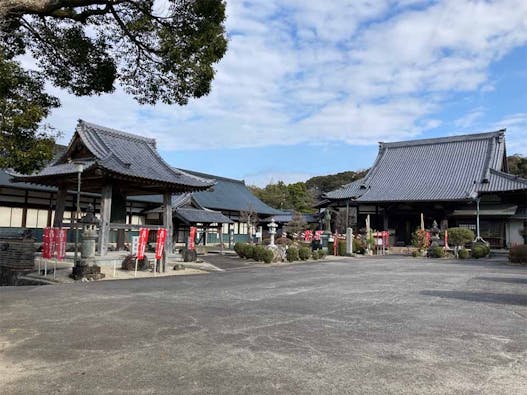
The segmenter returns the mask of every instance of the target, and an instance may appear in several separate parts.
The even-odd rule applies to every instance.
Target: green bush
[[[490,251],[490,249],[486,244],[482,243],[474,243],[472,247],[472,257],[473,257],[477,259],[485,257],[489,255]]]
[[[257,261],[262,261],[264,260],[264,256],[266,249],[265,247],[260,245],[256,245],[255,247],[254,245],[253,255],[253,259]]]
[[[255,248],[254,245],[249,244],[245,244],[243,248],[243,252],[244,258],[249,259],[255,258],[254,257],[254,252]]]
[[[234,250],[237,254],[239,257],[243,257],[242,255],[242,251],[244,247],[242,246],[245,244],[238,242],[234,244]]]
[[[311,255],[311,258],[314,260],[318,260],[319,258],[319,254],[318,252],[323,250],[314,250]]]
[[[448,228],[448,243],[454,246],[463,246],[473,241],[475,237],[474,233],[471,229],[456,227],[454,228]]]
[[[301,247],[298,251],[299,258],[302,260],[306,260],[309,259],[310,255],[311,255],[310,250],[308,247]]]
[[[365,246],[361,239],[353,239],[353,253],[360,254],[364,254],[365,252]]]
[[[519,245],[511,247],[509,251],[509,261],[513,263],[527,264],[527,245],[523,244],[525,245]]]
[[[468,250],[464,248],[458,251],[458,258],[461,259],[465,259],[469,258],[470,254]]]
[[[341,256],[346,256],[346,240],[338,240],[338,255]]]
[[[417,250],[413,250],[411,254],[413,258],[414,257],[415,258],[420,256],[421,255],[419,251]]]
[[[286,252],[286,258],[288,262],[298,261],[299,260],[299,256],[298,249],[294,247],[289,247]]]
[[[442,247],[438,246],[435,246],[431,248],[428,253],[430,257],[435,258],[440,258],[444,257],[445,253],[444,249]]]
[[[326,252],[325,254],[324,250],[321,249],[317,251],[318,260],[319,259],[324,259],[326,255]]]
[[[266,263],[271,263],[274,257],[274,254],[272,250],[270,249],[265,249],[264,253],[263,254],[263,261]]]

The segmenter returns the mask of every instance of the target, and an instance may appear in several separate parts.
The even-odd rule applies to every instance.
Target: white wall
[[[509,247],[516,244],[524,244],[524,239],[520,234],[520,230],[524,228],[524,224],[522,220],[515,221],[511,219],[506,225],[506,232],[507,246]]]

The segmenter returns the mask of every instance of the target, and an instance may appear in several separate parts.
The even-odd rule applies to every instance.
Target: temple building
[[[477,231],[477,213],[480,218],[480,235],[495,248],[505,248],[515,244],[524,244],[527,225],[527,180],[508,173],[504,130],[494,132],[379,144],[379,152],[373,165],[365,177],[326,194],[323,205],[346,213],[348,225],[358,230],[364,227],[366,216],[370,215],[372,227],[377,230],[389,230],[391,237],[391,245],[410,245],[412,234],[420,224],[422,213],[427,227],[435,220],[445,229],[449,227],[465,227]]]
[[[252,210],[260,218],[282,213],[264,204],[255,197],[241,181],[183,170],[169,166],[157,152],[155,140],[132,134],[122,132],[80,120],[68,146],[61,149],[54,161],[37,173],[29,175],[13,174],[4,170],[0,170],[0,228],[32,228],[37,240],[41,239],[42,228],[50,226],[71,228],[78,214],[77,207],[84,213],[88,205],[92,205],[101,221],[98,251],[103,256],[109,247],[120,249],[140,227],[149,227],[153,229],[163,226],[170,230],[166,248],[172,248],[172,242],[183,242],[189,226],[198,226],[204,234],[211,230],[210,242],[217,242],[224,236],[236,240],[246,240],[248,232],[242,217],[244,210]],[[77,189],[81,192],[77,203]],[[71,231],[68,239],[72,241]]]

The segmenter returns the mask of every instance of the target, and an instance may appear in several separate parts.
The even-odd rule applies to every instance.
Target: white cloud
[[[511,114],[506,116],[498,122],[493,125],[495,130],[506,128],[507,155],[516,154],[527,156],[527,113],[517,113],[515,114]]]
[[[462,117],[457,119],[454,121],[454,125],[459,128],[465,130],[471,127],[476,124],[476,122],[480,119],[485,115],[485,111],[483,109],[479,108],[471,111]]]
[[[184,107],[171,106],[141,107],[121,91],[100,97],[78,98],[59,92],[64,107],[53,113],[50,121],[63,130],[72,131],[77,117],[109,126],[156,137],[163,149],[182,149],[259,146],[307,142],[340,141],[350,144],[371,144],[381,140],[399,140],[413,137],[439,124],[434,116],[451,94],[457,92],[487,91],[492,84],[489,78],[489,66],[513,49],[527,44],[527,3],[523,0],[483,1],[419,1],[371,0],[330,2],[298,0],[256,0],[250,1],[232,0],[227,2],[227,28],[230,34],[229,51],[218,66],[211,94]],[[480,114],[472,113],[457,121],[459,127],[477,120]]]

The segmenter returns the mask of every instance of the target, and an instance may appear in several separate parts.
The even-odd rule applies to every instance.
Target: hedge
[[[519,245],[511,247],[509,251],[509,261],[513,263],[527,264],[527,245],[523,244],[525,245]]]

